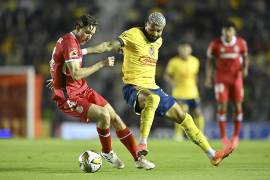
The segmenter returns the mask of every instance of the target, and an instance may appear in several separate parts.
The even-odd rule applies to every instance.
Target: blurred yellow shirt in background
[[[174,57],[170,59],[166,69],[166,73],[170,75],[174,81],[175,85],[172,90],[172,96],[176,98],[177,99],[190,99],[199,98],[199,94],[197,86],[197,77],[199,70],[199,60],[195,57],[190,55],[186,60],[181,59],[179,56]]]

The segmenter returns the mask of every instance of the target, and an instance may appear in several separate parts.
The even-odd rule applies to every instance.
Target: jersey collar
[[[78,44],[79,42],[74,33],[71,31],[70,33],[76,41]]]
[[[71,35],[75,38],[76,38],[75,34],[72,32],[70,32]]]
[[[221,36],[221,40],[224,45],[227,46],[233,46],[236,42],[237,39],[236,36],[233,36],[232,40],[230,41],[232,42],[228,42],[226,41],[224,36]]]

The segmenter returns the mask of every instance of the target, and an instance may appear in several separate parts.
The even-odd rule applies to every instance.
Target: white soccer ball
[[[91,150],[87,150],[80,155],[78,161],[79,159],[79,165],[81,170],[87,173],[93,173],[98,171],[102,166],[102,160],[101,155]]]

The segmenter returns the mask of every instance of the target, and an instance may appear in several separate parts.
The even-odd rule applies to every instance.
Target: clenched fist
[[[109,57],[103,61],[105,66],[109,66],[110,67],[114,66],[115,57],[113,56],[111,56]]]

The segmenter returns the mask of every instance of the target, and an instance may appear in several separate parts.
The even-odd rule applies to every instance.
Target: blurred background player
[[[232,146],[233,149],[236,148],[239,142],[239,136],[241,125],[243,118],[243,114],[242,105],[244,93],[243,84],[243,77],[246,77],[248,74],[248,67],[249,63],[248,58],[248,50],[246,41],[242,38],[236,36],[236,26],[231,22],[226,22],[222,27],[222,36],[212,41],[209,46],[207,52],[208,59],[207,62],[207,68],[205,86],[211,88],[213,83],[212,78],[215,69],[214,86],[216,99],[218,103],[217,116],[220,132],[220,136],[223,143],[225,147]],[[230,99],[233,104],[234,110],[233,120],[234,118],[234,129],[231,141],[228,138],[226,132],[227,110],[228,102]]]
[[[133,107],[135,112],[140,115],[140,144],[138,149],[138,153],[144,155],[148,154],[147,141],[155,114],[163,117],[167,117],[168,119],[181,125],[187,134],[187,136],[205,152],[209,158],[211,164],[217,166],[224,158],[228,156],[231,151],[216,151],[211,147],[203,134],[195,125],[192,118],[189,114],[184,112],[180,106],[172,96],[166,94],[155,82],[155,75],[159,49],[162,44],[162,39],[161,35],[166,24],[166,20],[162,13],[154,12],[149,15],[144,27],[134,27],[122,33],[117,40],[104,42],[94,47],[90,47],[82,50],[88,53],[102,53],[108,51],[117,50],[121,49],[123,51],[124,57],[122,69],[124,86],[122,90],[123,97],[130,106]]]
[[[184,111],[189,112],[192,116],[197,127],[204,133],[204,118],[201,111],[199,93],[197,85],[197,78],[199,70],[200,63],[198,59],[192,55],[192,48],[190,44],[186,43],[180,43],[178,47],[178,55],[170,59],[166,69],[165,79],[167,80],[172,87],[172,95],[178,102],[182,107]],[[175,137],[174,135],[175,140],[180,141],[184,139],[184,133],[182,128],[180,124],[175,123]]]
[[[83,52],[81,50],[80,46],[86,43],[95,34],[97,23],[96,19],[89,15],[82,15],[76,22],[75,29],[71,32],[66,34],[59,39],[56,44],[52,54],[52,58],[50,62],[50,70],[53,81],[52,80],[53,99],[61,111],[75,117],[78,117],[82,120],[89,122],[91,118],[97,121],[97,130],[102,148],[101,156],[113,166],[120,169],[124,168],[124,163],[120,160],[112,149],[110,130],[110,124],[116,129],[116,134],[120,140],[126,147],[134,158],[136,167],[139,168],[151,169],[155,167],[155,165],[136,153],[136,143],[133,135],[121,119],[115,112],[111,105],[100,95],[94,90],[87,85],[85,78],[102,68],[106,66],[114,66],[114,57],[110,57],[89,67],[81,68]]]

